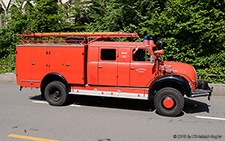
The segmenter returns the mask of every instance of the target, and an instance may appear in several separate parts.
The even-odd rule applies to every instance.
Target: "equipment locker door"
[[[65,70],[65,76],[68,83],[79,84],[84,84],[85,82],[85,70],[86,68],[85,63],[86,61],[85,50],[84,46],[80,45],[72,45],[74,46],[70,45],[72,46],[68,46],[65,48],[66,56],[66,60],[64,66],[66,67]]]
[[[26,81],[31,80],[31,68],[32,64],[31,57],[31,48],[29,48],[26,46],[21,45],[17,45],[16,48],[16,69],[17,77],[17,81],[21,81],[20,82],[25,80]]]
[[[43,46],[33,46],[35,47],[31,47],[31,57],[32,55],[31,66],[32,66],[31,69],[31,77],[33,81],[38,81],[36,80],[40,81],[43,77],[44,73],[45,74],[47,67],[47,47]]]
[[[49,55],[48,53],[49,57],[49,62],[48,67],[50,72],[54,72],[59,73],[61,74],[65,72],[65,57],[66,59],[65,55],[66,57],[65,50],[65,46],[61,45],[59,45],[55,46],[49,47],[49,53],[48,51]]]
[[[117,55],[118,49],[116,48],[99,48],[99,54],[98,71],[98,84],[100,85],[104,85],[117,86],[118,79],[117,70]]]

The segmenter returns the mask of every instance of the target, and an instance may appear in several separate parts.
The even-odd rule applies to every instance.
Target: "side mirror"
[[[158,49],[162,48],[163,42],[163,40],[159,40],[156,42],[156,46]]]
[[[163,49],[159,50],[154,51],[154,54],[159,55],[163,55]]]

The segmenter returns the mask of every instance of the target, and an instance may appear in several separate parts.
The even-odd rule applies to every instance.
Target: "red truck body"
[[[105,41],[106,39],[113,38],[134,37],[138,37],[137,33],[117,33],[113,32],[111,33],[39,33],[23,34],[17,35],[25,38],[21,41],[22,44],[16,46],[16,68],[17,84],[23,87],[40,88],[43,96],[50,96],[47,100],[51,105],[62,105],[65,101],[57,103],[62,98],[60,97],[54,102],[55,95],[60,95],[64,94],[60,90],[51,94],[52,89],[50,88],[57,85],[66,91],[66,94],[75,94],[97,96],[119,97],[123,98],[144,99],[150,99],[150,95],[155,96],[162,89],[167,87],[168,92],[175,91],[170,89],[176,89],[182,96],[186,95],[189,97],[211,95],[211,90],[201,90],[197,89],[197,75],[194,67],[188,64],[160,60],[163,51],[157,48],[161,46],[156,45],[152,39],[146,39],[142,42],[121,42]],[[181,112],[167,113],[175,109],[172,107],[178,105],[179,101],[176,100],[176,96],[170,95],[159,100],[167,111],[168,112],[159,112],[164,115],[175,116]],[[55,82],[53,86],[48,86],[51,82]],[[51,102],[51,96],[54,94],[53,102]],[[43,37],[52,39],[49,40],[44,40]],[[181,103],[181,108],[183,108],[182,101]],[[60,41],[56,39],[60,37]],[[65,40],[61,40],[61,38],[65,38]],[[49,88],[49,95],[44,93],[48,93]]]

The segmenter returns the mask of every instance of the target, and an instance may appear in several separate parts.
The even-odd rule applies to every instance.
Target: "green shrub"
[[[208,82],[209,83],[225,83],[225,67],[218,67],[220,68],[214,67],[209,67],[211,68],[199,69],[197,70],[198,76],[200,77],[197,77],[201,80],[204,80]]]
[[[14,72],[15,74],[15,54],[8,54],[10,55],[1,58],[0,61],[0,73]]]

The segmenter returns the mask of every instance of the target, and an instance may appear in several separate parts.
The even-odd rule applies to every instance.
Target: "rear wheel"
[[[62,82],[58,81],[52,81],[54,82],[50,82],[46,87],[44,93],[45,98],[48,102],[50,105],[59,106],[63,105],[67,101],[68,95],[66,87]]]
[[[172,117],[176,116],[181,113],[182,110],[184,105],[184,99],[182,95],[177,89],[169,87],[165,87],[167,88],[163,88],[157,92],[154,98],[154,104],[157,112],[162,115],[167,116],[172,116]]]

